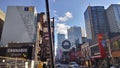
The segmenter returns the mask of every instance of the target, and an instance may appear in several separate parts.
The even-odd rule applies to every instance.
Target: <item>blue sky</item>
[[[50,10],[50,15],[51,17],[55,17],[56,21],[55,19],[56,30],[55,28],[57,34],[58,33],[62,33],[66,34],[66,29],[70,27],[71,26],[81,26],[81,27],[84,33],[85,29],[84,14],[84,12],[86,9],[88,5],[95,6],[105,6],[106,9],[110,4],[120,4],[120,0],[49,0]],[[35,6],[37,10],[37,12],[45,12],[46,8],[45,7],[45,0],[0,0],[0,9],[1,9],[5,12],[6,12],[7,6],[9,5],[22,6],[20,5],[25,6]],[[54,35],[56,36],[56,34]],[[54,38],[56,39],[56,37]]]

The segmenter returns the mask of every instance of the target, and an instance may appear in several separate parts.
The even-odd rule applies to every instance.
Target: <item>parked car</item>
[[[61,64],[58,62],[55,63],[55,68],[57,68],[61,67]]]
[[[79,68],[79,65],[75,62],[70,62],[68,66],[70,67],[68,68]]]

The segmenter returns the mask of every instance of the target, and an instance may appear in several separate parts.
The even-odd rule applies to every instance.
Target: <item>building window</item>
[[[29,7],[25,7],[24,10],[25,11],[29,11]]]
[[[96,7],[92,7],[92,10],[96,10]]]

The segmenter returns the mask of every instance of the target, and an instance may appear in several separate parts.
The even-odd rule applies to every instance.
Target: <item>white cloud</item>
[[[58,17],[59,20],[64,22],[73,17],[71,11],[70,13],[69,11],[64,14],[66,15],[62,17]]]
[[[66,12],[65,15],[67,18],[72,18],[72,13],[68,12]]]
[[[57,18],[61,21],[65,21],[64,22],[68,20],[68,18],[66,17],[59,17]]]
[[[57,23],[57,26],[56,27],[57,33],[64,34],[68,33],[67,32],[67,30],[70,26],[63,24]]]
[[[56,29],[57,33],[64,34],[65,34],[66,38],[67,36],[67,30],[70,26],[63,24],[57,23]]]

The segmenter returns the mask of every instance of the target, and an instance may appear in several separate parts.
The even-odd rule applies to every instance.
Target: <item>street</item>
[[[59,67],[54,67],[57,68],[69,68],[68,65],[69,64],[61,64],[61,66]],[[87,68],[89,67],[81,66],[79,67],[82,68]]]
[[[68,64],[61,64],[60,67],[54,67],[57,68],[68,68]]]

